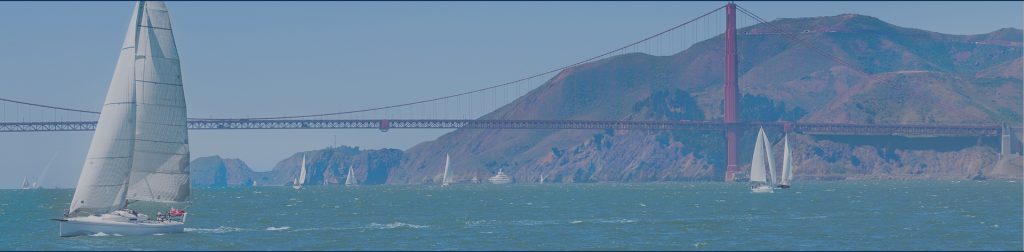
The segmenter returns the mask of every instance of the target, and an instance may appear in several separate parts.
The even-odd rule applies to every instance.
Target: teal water
[[[58,223],[46,219],[60,216],[72,196],[72,190],[0,190],[0,249],[5,250],[331,250],[1022,250],[1024,206],[1021,181],[880,181],[798,182],[794,188],[770,194],[751,194],[744,183],[691,183],[527,185],[458,185],[448,188],[418,186],[308,187],[298,191],[288,187],[195,189],[185,233],[143,237],[105,236],[57,237]]]

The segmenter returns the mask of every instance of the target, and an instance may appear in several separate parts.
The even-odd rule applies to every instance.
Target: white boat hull
[[[178,233],[184,232],[184,223],[177,221],[151,221],[147,220],[141,221],[133,221],[111,220],[105,219],[98,216],[89,216],[85,217],[77,217],[60,220],[60,226],[59,231],[61,237],[66,237],[97,234],[102,233],[110,235],[119,235],[130,236],[159,234]]]
[[[773,193],[773,188],[769,186],[765,185],[759,185],[761,186],[752,187],[751,189],[752,193]]]

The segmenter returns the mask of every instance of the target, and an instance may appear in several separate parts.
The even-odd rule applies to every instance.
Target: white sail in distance
[[[442,181],[442,186],[447,186],[450,184],[449,175],[449,169],[450,157],[447,153],[446,155],[446,159],[445,164]]]
[[[764,133],[763,129],[760,130],[756,139],[755,146],[753,155],[751,163],[750,176],[750,182],[761,182],[766,183],[767,181],[765,165],[765,160],[764,139]]]
[[[788,134],[784,138],[784,149],[781,179],[778,185],[784,185],[788,186],[792,178],[793,169],[792,168],[792,156],[788,142]]]
[[[142,2],[145,6],[140,16],[134,61],[136,124],[133,159],[127,199],[158,202],[186,202],[190,194],[189,171],[189,160],[190,156],[186,120],[186,107],[182,82],[180,62],[175,44],[168,11],[163,2]]]
[[[134,82],[136,73],[135,69],[137,40],[142,28],[140,24],[141,17],[147,4],[141,2],[136,4],[127,31],[108,90],[81,174],[79,178],[69,211],[70,214],[84,213],[106,213],[121,207],[125,204],[129,178],[132,166],[132,157],[134,153],[136,109],[136,95]]]
[[[307,172],[306,161],[305,155],[303,155],[303,156],[300,169],[300,173],[298,179],[298,185],[303,185],[304,183],[305,185]]]
[[[353,186],[357,184],[357,182],[354,176],[354,166],[350,165],[347,176],[346,177],[345,185],[348,186]]]

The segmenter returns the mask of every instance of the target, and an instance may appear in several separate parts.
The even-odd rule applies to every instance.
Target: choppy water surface
[[[0,250],[106,249],[125,250],[256,250],[279,249],[306,250],[754,250],[909,250],[1022,250],[1024,206],[1021,181],[894,181],[798,182],[794,188],[770,194],[751,194],[745,184],[697,183],[530,185],[458,185],[448,188],[418,186],[308,187],[298,191],[288,187],[195,189],[186,233],[141,237],[109,235],[58,238],[58,223],[46,219],[60,216],[70,200],[73,190],[0,190]]]

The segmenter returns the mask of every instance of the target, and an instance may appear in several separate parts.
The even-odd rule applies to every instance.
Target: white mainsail
[[[792,168],[792,158],[790,148],[788,142],[788,134],[784,138],[784,145],[783,164],[781,178],[779,185],[783,185],[788,186],[792,178],[793,169]]]
[[[178,54],[174,40],[168,11],[162,2],[143,2],[146,7],[140,18],[134,61],[136,121],[133,161],[127,196],[129,200],[137,200],[159,202],[186,202],[190,194],[189,171],[189,147],[186,120],[186,109]]]
[[[357,182],[354,176],[354,166],[350,165],[347,176],[346,177],[345,185],[348,186],[353,186],[357,184]]]
[[[765,164],[765,154],[764,145],[764,132],[762,128],[756,139],[754,151],[752,160],[751,164],[750,177],[750,182],[760,182],[765,183],[767,182]]]
[[[171,29],[168,12],[163,2],[138,2],[134,10],[132,17],[90,147],[71,205],[70,213],[84,212],[97,213],[109,212],[125,205],[127,199],[160,202],[183,202],[188,200],[190,192],[189,173],[189,154],[184,95],[178,56]]]
[[[147,30],[140,22],[148,4],[140,2],[136,4],[120,53],[115,69],[84,165],[69,210],[70,215],[81,212],[98,213],[106,213],[123,206],[125,202],[134,151],[136,120],[135,61],[138,34]]]
[[[446,159],[443,176],[442,181],[442,186],[447,186],[450,184],[449,175],[449,167],[450,157],[447,153],[446,155]]]
[[[30,184],[27,178],[24,178],[23,181],[22,185],[22,189],[26,189],[30,188]]]

